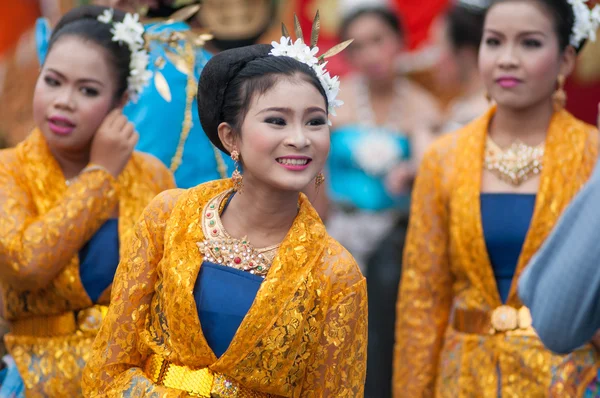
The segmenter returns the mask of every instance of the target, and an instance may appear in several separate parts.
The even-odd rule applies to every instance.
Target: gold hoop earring
[[[561,110],[565,107],[567,99],[567,95],[564,89],[565,81],[566,80],[564,75],[559,75],[557,79],[558,86],[552,97],[554,109],[557,112]]]
[[[325,177],[323,173],[324,172],[319,172],[315,178],[315,186],[318,193],[320,187],[325,181]]]
[[[231,178],[233,185],[233,190],[236,192],[241,192],[243,184],[243,176],[239,170],[239,164],[240,154],[236,149],[231,152],[231,158],[234,162],[235,168],[232,174]]]

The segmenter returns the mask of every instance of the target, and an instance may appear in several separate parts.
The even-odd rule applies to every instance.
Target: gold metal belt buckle
[[[524,306],[518,310],[512,306],[502,305],[493,310],[491,314],[491,325],[494,333],[499,332],[507,332],[521,329],[522,330],[530,329],[532,325],[532,320],[530,312],[528,308]]]

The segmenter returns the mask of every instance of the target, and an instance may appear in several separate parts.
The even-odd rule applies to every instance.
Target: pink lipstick
[[[294,171],[301,171],[306,169],[312,160],[311,158],[303,156],[286,156],[284,157],[280,157],[276,159],[279,164],[289,170]]]
[[[74,122],[67,118],[62,116],[52,116],[47,119],[49,129],[55,134],[60,135],[67,135],[71,134],[75,127],[76,126]]]
[[[496,82],[500,87],[505,88],[513,88],[520,84],[521,84],[522,80],[512,77],[501,77],[496,80]]]

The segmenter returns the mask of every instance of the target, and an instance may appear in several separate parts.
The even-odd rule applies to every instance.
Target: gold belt
[[[158,355],[152,354],[146,361],[144,367],[144,371],[148,378],[155,384],[178,390],[184,391],[192,396],[204,398],[267,398],[272,397],[271,395],[250,390],[241,386],[233,380],[229,380],[226,376],[212,372],[209,368],[193,369],[186,366],[175,365]]]
[[[68,312],[58,315],[40,316],[32,317],[11,321],[10,329],[13,334],[21,336],[50,337],[73,334],[78,330],[86,332],[97,332],[108,310],[108,306],[97,305],[75,312]]]
[[[464,309],[458,308],[454,310],[453,327],[456,331],[464,333],[491,335],[502,333],[510,335],[524,335],[533,336],[537,335],[532,326],[531,314],[528,308],[524,306],[518,309],[506,305],[502,305],[490,312],[472,309]]]

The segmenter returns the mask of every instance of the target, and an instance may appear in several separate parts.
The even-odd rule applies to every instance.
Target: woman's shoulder
[[[16,163],[18,161],[17,156],[17,152],[15,148],[3,148],[5,149],[0,149],[0,165],[3,166],[9,166]]]
[[[15,148],[7,148],[5,149],[0,149],[0,173],[2,174],[16,175],[21,170],[20,163],[17,151]]]
[[[149,179],[159,187],[159,191],[167,189],[175,188],[175,182],[173,174],[169,170],[158,158],[148,153],[135,151],[133,154],[130,162],[137,165],[137,171],[144,176]]]
[[[324,249],[321,270],[327,277],[332,286],[334,291],[341,291],[355,284],[365,280],[354,258],[349,251],[336,240],[327,234],[324,240],[326,245]]]

